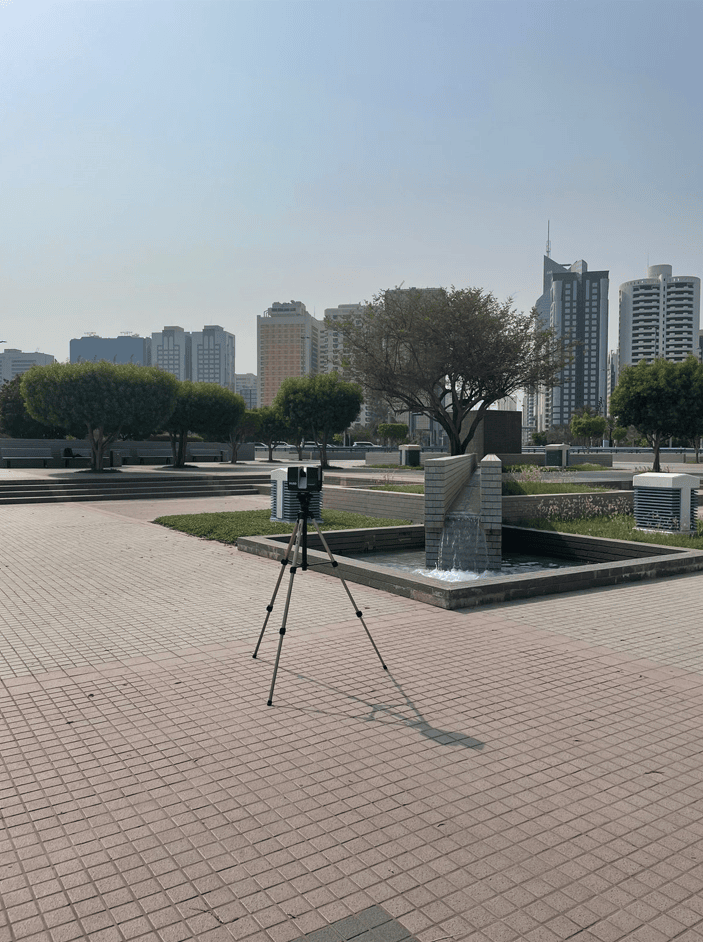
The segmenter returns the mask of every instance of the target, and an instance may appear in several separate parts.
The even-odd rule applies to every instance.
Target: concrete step
[[[36,481],[7,483],[0,488],[0,504],[60,502],[108,500],[163,499],[249,495],[260,494],[259,486],[268,482],[264,476],[260,482],[245,482],[240,479],[224,479],[206,480],[197,479],[171,481],[160,478],[134,481],[123,479],[118,482],[98,482],[94,481],[57,483]]]

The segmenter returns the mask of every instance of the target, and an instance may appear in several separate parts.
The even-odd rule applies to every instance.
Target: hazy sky
[[[644,275],[647,264],[671,263],[675,274],[702,275],[702,137],[700,52],[703,35],[703,4],[696,2],[313,2],[122,0],[41,3],[30,0],[0,0],[0,169],[2,338],[11,346],[68,358],[69,340],[91,330],[110,337],[126,330],[146,334],[175,323],[191,331],[216,322],[236,334],[238,372],[256,371],[256,317],[274,301],[301,300],[321,318],[324,308],[367,299],[381,289],[398,285],[481,286],[527,310],[541,292],[547,220],[551,220],[552,257],[565,264],[584,257],[591,269],[610,269],[610,346],[616,346],[618,285]]]

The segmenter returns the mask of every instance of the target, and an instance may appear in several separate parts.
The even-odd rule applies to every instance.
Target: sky
[[[540,294],[548,220],[554,259],[565,265],[583,257],[591,270],[610,271],[610,347],[617,347],[618,284],[646,275],[647,264],[672,264],[675,274],[702,275],[703,131],[700,68],[703,2],[583,2],[579,0],[458,2],[233,2],[226,0],[84,0],[77,2],[0,1],[0,337],[7,346],[68,359],[70,339],[91,331],[107,338],[128,330],[145,336],[174,323],[190,331],[215,323],[236,334],[236,372],[256,372],[256,317],[275,301],[301,300],[320,319],[327,307],[362,301],[391,286],[480,286],[528,311]]]

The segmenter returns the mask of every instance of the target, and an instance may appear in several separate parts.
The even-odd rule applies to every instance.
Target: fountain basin
[[[570,592],[703,570],[703,552],[681,548],[560,533],[509,526],[501,527],[504,551],[577,560],[581,565],[567,569],[501,577],[475,583],[444,583],[432,578],[390,569],[377,564],[349,558],[346,554],[424,547],[424,525],[418,525],[358,530],[327,531],[325,537],[339,565],[333,570],[316,533],[308,534],[309,562],[320,571],[343,576],[346,581],[366,585],[442,608],[452,610],[558,593]],[[279,560],[283,559],[289,539],[285,534],[276,536],[239,538],[237,550]]]

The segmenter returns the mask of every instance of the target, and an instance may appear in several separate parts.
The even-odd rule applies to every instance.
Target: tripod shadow
[[[414,715],[414,719],[408,718],[397,710],[384,704],[375,705],[367,704],[371,709],[371,714],[366,718],[370,723],[376,719],[376,714],[387,715],[399,720],[408,728],[415,729],[422,735],[440,745],[456,746],[469,749],[480,750],[484,748],[484,743],[466,734],[438,729],[430,725],[415,704],[392,674],[388,671],[389,678],[405,701],[409,709]]]
[[[484,743],[464,733],[444,730],[433,727],[426,719],[389,670],[385,674],[391,681],[403,699],[412,717],[403,712],[403,705],[395,706],[383,703],[373,703],[357,695],[344,691],[304,674],[294,672],[297,678],[326,689],[344,697],[368,709],[368,713],[362,717],[364,721],[369,722],[389,720],[407,728],[415,730],[438,745],[459,747],[479,751],[484,748]]]

